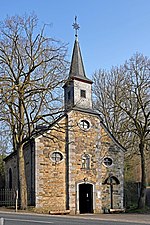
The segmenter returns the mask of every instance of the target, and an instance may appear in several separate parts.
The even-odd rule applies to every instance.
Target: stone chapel
[[[68,79],[64,86],[64,114],[49,127],[44,130],[38,131],[33,134],[32,140],[29,141],[24,148],[26,179],[28,190],[28,204],[38,208],[46,209],[50,212],[67,212],[71,214],[92,213],[102,213],[106,210],[115,209],[123,209],[123,204],[124,192],[123,188],[124,178],[124,149],[111,134],[104,124],[99,114],[92,109],[92,80],[87,77],[84,68],[81,52],[77,35],[76,34],[73,50],[71,64]],[[6,188],[17,188],[17,156],[15,151],[5,159],[6,181]]]

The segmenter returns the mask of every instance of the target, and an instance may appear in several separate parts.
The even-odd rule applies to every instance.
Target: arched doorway
[[[81,183],[83,184],[79,184],[79,210],[81,214],[84,213],[93,213],[93,185],[91,184],[85,183]]]

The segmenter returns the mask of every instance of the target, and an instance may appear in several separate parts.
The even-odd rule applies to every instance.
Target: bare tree
[[[11,17],[0,23],[0,103],[1,107],[0,112],[0,121],[3,121],[10,129],[12,137],[13,146],[13,150],[17,152],[18,157],[19,181],[19,185],[21,201],[21,208],[24,209],[27,207],[27,195],[25,174],[24,167],[23,147],[25,143],[26,137],[30,138],[33,130],[37,124],[43,124],[52,123],[54,119],[60,115],[61,110],[61,96],[60,87],[61,87],[66,75],[67,63],[65,59],[67,50],[65,45],[54,39],[46,36],[46,26],[44,25],[42,29],[38,29],[38,20],[35,14],[28,16],[26,15],[22,17],[18,16]]]
[[[140,155],[141,173],[141,188],[139,201],[138,206],[140,208],[145,208],[146,186],[146,158],[150,137],[150,60],[142,55],[138,53],[134,56],[122,66],[114,68],[109,72],[105,71],[100,71],[95,73],[94,76],[95,85],[94,89],[95,97],[95,103],[96,109],[100,111],[105,122],[116,138],[129,150],[128,154],[132,155],[131,148],[138,155]]]
[[[5,156],[11,153],[12,151],[12,139],[10,130],[8,126],[6,126],[6,124],[2,121],[0,121],[0,128],[1,126],[0,133],[0,153],[1,155],[5,155]]]

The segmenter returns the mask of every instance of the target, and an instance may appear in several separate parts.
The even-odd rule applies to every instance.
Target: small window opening
[[[71,98],[71,92],[69,90],[68,95],[68,100],[72,99]]]
[[[12,170],[13,169],[9,168],[9,189],[12,189]]]
[[[80,90],[80,94],[82,98],[86,98],[86,91],[84,90]]]

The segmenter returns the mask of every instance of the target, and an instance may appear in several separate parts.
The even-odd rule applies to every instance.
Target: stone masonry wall
[[[69,139],[70,143],[69,150],[69,186],[70,208],[73,213],[78,213],[78,208],[79,203],[76,195],[77,189],[77,184],[83,182],[86,178],[86,182],[94,184],[94,196],[95,196],[93,208],[95,212],[102,212],[104,207],[110,208],[110,187],[106,185],[103,185],[104,180],[109,176],[110,172],[120,180],[120,184],[115,187],[114,194],[114,208],[123,208],[123,152],[116,147],[115,146],[106,132],[100,125],[100,119],[95,115],[89,114],[76,111],[72,111],[69,116],[69,123],[72,128],[69,133]],[[85,152],[91,156],[91,168],[88,170],[82,168],[82,156]],[[81,119],[89,121],[91,128],[86,131],[81,129],[79,125]],[[107,169],[103,164],[103,160],[107,155],[113,159],[113,165]]]
[[[61,211],[66,209],[66,188],[65,179],[66,169],[65,160],[66,156],[65,151],[65,118],[64,120],[60,122],[58,126],[57,125],[49,132],[43,136],[41,135],[40,137],[36,138],[35,149],[36,147],[35,154],[35,181],[36,201],[36,207],[39,208],[41,207],[49,210],[50,211]],[[59,163],[54,163],[51,158],[51,154],[55,151],[60,151],[63,155],[63,160]]]
[[[35,138],[35,146],[31,146],[26,146],[25,150],[25,161],[26,169],[27,185],[30,190],[35,190],[35,207],[45,209],[49,211],[65,211],[66,209],[70,209],[70,213],[74,214],[76,213],[80,213],[79,208],[79,185],[86,183],[91,184],[93,188],[93,213],[101,213],[105,208],[110,209],[110,184],[103,184],[110,175],[111,174],[119,180],[119,184],[114,185],[113,198],[113,208],[123,208],[123,179],[124,157],[124,153],[118,146],[110,136],[110,135],[101,124],[98,115],[73,110],[68,113],[68,120],[66,116],[57,124],[54,125],[51,130],[44,134]],[[16,187],[17,175],[17,165],[16,156],[14,155],[6,162],[6,182],[7,188],[9,183],[8,172],[10,167],[12,169],[13,177],[13,187]],[[82,157],[86,152],[90,157],[90,168],[85,170],[82,166]],[[61,162],[55,163],[52,159],[52,153],[56,151],[59,152],[63,155]],[[89,121],[90,127],[86,130],[80,127],[80,120],[85,120]],[[104,157],[111,157],[113,164],[107,168],[104,164]],[[68,129],[66,129],[66,125],[68,125]],[[35,148],[35,152],[32,150]]]
[[[29,143],[24,146],[24,150],[25,168],[25,173],[27,185],[27,191],[28,201],[28,205],[34,205],[34,147],[32,150],[31,147],[29,144]],[[9,171],[11,168],[12,174],[12,189],[17,190],[18,188],[18,177],[17,160],[17,153],[13,152],[10,156],[9,155],[5,163],[5,177],[6,181],[5,186],[6,189],[9,188]]]
[[[17,179],[18,181],[17,175],[18,177],[17,173],[18,175],[17,170],[17,154],[13,154],[6,162],[5,160],[5,188],[8,189],[9,187],[9,171],[11,168],[12,174],[12,189],[16,190],[18,186]]]

